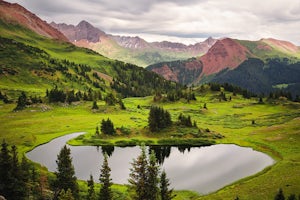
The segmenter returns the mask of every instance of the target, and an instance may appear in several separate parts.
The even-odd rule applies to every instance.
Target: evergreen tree
[[[158,178],[159,168],[157,164],[157,162],[154,151],[152,149],[149,159],[149,163],[147,169],[147,186],[146,184],[147,191],[146,189],[148,199],[150,200],[154,200],[158,198]]]
[[[280,188],[274,199],[275,200],[285,200],[285,199],[282,189]]]
[[[94,110],[98,110],[99,108],[96,101],[93,101],[93,104],[92,109]]]
[[[12,186],[12,175],[11,171],[12,167],[12,160],[8,147],[8,145],[4,139],[1,145],[0,162],[0,194],[4,196],[9,199],[13,197],[11,192]]]
[[[96,136],[99,136],[100,135],[99,128],[100,127],[96,126],[96,131],[95,132]]]
[[[65,145],[61,150],[57,157],[56,164],[57,162],[57,172],[55,172],[56,177],[55,184],[56,194],[60,193],[64,188],[66,192],[69,188],[76,199],[78,196],[78,190],[77,179],[75,175],[74,165],[73,167],[72,162],[72,161],[70,149]]]
[[[87,179],[88,191],[87,200],[96,200],[96,196],[94,188],[94,182],[93,177],[94,176],[90,175],[90,179],[88,181]]]
[[[160,192],[161,200],[170,200],[174,198],[176,196],[172,195],[173,189],[169,189],[170,183],[169,184],[169,179],[167,179],[166,174],[166,173],[164,170],[161,174],[160,181]]]
[[[171,117],[170,113],[162,108],[154,106],[153,105],[150,109],[149,115],[148,118],[148,123],[150,131],[153,132],[159,131],[159,130],[167,127],[171,125],[172,124]]]
[[[14,109],[15,111],[24,109],[26,107],[27,103],[27,97],[25,93],[26,92],[22,92],[18,99],[16,108]]]
[[[102,166],[100,177],[99,179],[102,186],[100,189],[99,200],[110,200],[112,199],[112,195],[111,186],[112,185],[110,176],[110,172],[111,170],[109,166],[108,165],[108,158],[107,154],[104,154],[104,160]]]
[[[109,118],[106,120],[103,119],[101,122],[101,132],[104,134],[110,135],[114,135],[116,132],[114,128],[114,126],[111,120]]]
[[[12,185],[11,192],[13,193],[13,197],[16,199],[21,199],[19,200],[25,199],[26,189],[26,184],[23,180],[22,174],[23,176],[23,174],[20,167],[18,159],[17,147],[14,144],[12,147],[12,158],[11,171]]]
[[[145,146],[142,146],[141,149],[141,154],[137,157],[138,158],[133,160],[132,167],[130,170],[131,171],[129,180],[128,180],[135,190],[136,194],[135,199],[138,200],[146,200],[148,199],[147,194],[148,194],[146,184],[147,186],[147,165],[148,167],[147,157],[145,151]]]

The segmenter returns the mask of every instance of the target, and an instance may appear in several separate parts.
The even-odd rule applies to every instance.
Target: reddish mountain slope
[[[261,41],[266,43],[274,48],[278,49],[280,51],[292,53],[296,53],[300,51],[300,48],[290,42],[286,41],[278,40],[271,38],[267,38],[269,39],[262,39]]]
[[[243,46],[234,40],[229,38],[225,38],[216,42],[209,50],[207,53],[200,58],[203,64],[203,68],[202,75],[208,75],[219,72],[220,71],[226,68],[228,68],[232,69],[236,67],[240,64],[245,60],[246,60],[248,55],[250,55],[250,53],[247,48]]]
[[[13,4],[0,0],[0,19],[7,22],[11,23],[20,24],[24,26],[41,35],[51,38],[60,40],[65,41],[67,42],[68,40],[62,33],[52,27],[46,22],[42,20],[34,14],[17,4]]]

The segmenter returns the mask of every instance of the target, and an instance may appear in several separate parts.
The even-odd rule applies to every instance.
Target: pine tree
[[[96,131],[95,132],[96,136],[99,136],[100,135],[99,128],[100,127],[96,126]]]
[[[18,99],[16,108],[14,109],[15,111],[24,109],[26,107],[27,103],[27,97],[25,93],[26,92],[22,92]]]
[[[274,199],[275,200],[285,200],[285,199],[282,189],[280,188]]]
[[[0,162],[0,194],[9,199],[10,198],[12,198],[11,190],[12,188],[12,175],[11,171],[12,167],[12,160],[8,147],[8,145],[4,139],[1,145]]]
[[[74,165],[73,167],[72,162],[72,161],[70,149],[65,145],[61,150],[57,157],[56,164],[57,162],[57,172],[55,172],[56,178],[55,184],[56,194],[60,193],[60,192],[63,188],[66,192],[69,188],[76,199],[78,196],[78,190],[77,179],[75,175]]]
[[[159,130],[167,127],[171,125],[172,124],[171,117],[170,113],[162,108],[154,106],[153,105],[150,109],[149,115],[148,118],[148,123],[150,131],[153,132],[159,131]]]
[[[93,101],[92,111],[93,110],[98,110],[99,108],[96,101]]]
[[[168,179],[167,178],[166,173],[164,170],[161,174],[160,181],[160,194],[161,200],[170,200],[174,198],[176,196],[172,195],[173,189],[169,189],[170,184]]]
[[[104,134],[110,135],[114,135],[116,131],[115,132],[114,126],[112,121],[109,118],[106,120],[103,119],[101,122],[101,132]]]
[[[108,158],[107,154],[104,154],[104,160],[102,166],[100,177],[99,179],[102,186],[100,189],[99,200],[110,200],[112,199],[112,195],[111,186],[112,185],[110,176],[110,172],[111,170],[109,166],[108,165]]]
[[[144,200],[148,199],[147,196],[147,186],[146,188],[147,182],[147,165],[148,167],[147,157],[145,151],[145,146],[142,146],[141,149],[141,154],[137,157],[138,158],[133,160],[130,176],[129,183],[134,187],[136,194],[135,199],[138,200]]]
[[[19,200],[25,199],[26,189],[26,183],[23,181],[22,172],[19,164],[18,157],[17,147],[14,144],[12,147],[11,153],[12,152],[11,176],[12,180],[12,188],[11,190],[15,199],[21,199]]]
[[[87,200],[96,200],[96,196],[94,188],[94,182],[93,177],[94,176],[90,175],[90,178],[87,182],[88,187],[88,191]]]
[[[147,169],[147,186],[146,184],[147,191],[147,195],[148,199],[153,200],[157,199],[158,197],[158,179],[159,167],[157,164],[157,162],[154,151],[152,149],[149,159],[149,163]]]

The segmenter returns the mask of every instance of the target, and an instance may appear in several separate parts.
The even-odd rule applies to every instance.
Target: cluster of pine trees
[[[18,97],[16,109],[15,107],[14,111],[16,111],[21,110],[25,108],[27,106],[33,104],[42,103],[42,101],[41,97],[34,96],[34,97],[31,96],[28,98],[25,92],[21,92],[20,96]]]
[[[150,157],[147,157],[145,148],[143,145],[141,148],[141,154],[133,161],[131,170],[129,182],[135,191],[135,195],[134,199],[139,200],[171,200],[175,196],[171,193],[174,191],[169,189],[170,184],[168,179],[167,179],[165,171],[159,174],[160,170],[156,158],[154,151],[151,151]]]
[[[46,196],[43,193],[43,183],[41,183],[41,179],[35,169],[33,165],[30,164],[24,156],[22,158],[20,162],[18,157],[17,147],[13,145],[10,149],[9,146],[4,140],[1,145],[0,160],[0,195],[4,196],[6,199],[11,200],[16,199],[20,200],[31,199],[42,199]]]
[[[160,107],[154,106],[153,105],[150,109],[149,117],[148,118],[148,122],[149,128],[151,132],[156,132],[164,128],[171,126],[172,124],[171,116],[169,112]]]
[[[47,98],[49,103],[53,103],[60,102],[64,103],[66,102],[70,104],[71,103],[77,101],[83,100],[85,101],[102,100],[102,96],[100,91],[94,91],[93,89],[89,88],[87,92],[78,91],[76,92],[73,90],[67,91],[60,89],[59,90],[57,86],[56,87],[50,90],[46,90],[46,98]]]
[[[155,97],[154,95],[153,99],[155,102],[162,101],[167,102],[165,101],[175,102],[181,99],[186,99],[188,102],[192,100],[196,100],[196,96],[194,92],[191,91],[191,87],[189,90],[172,90],[167,92],[165,97],[160,92],[156,92]]]
[[[167,91],[174,91],[179,90],[183,87],[180,84],[166,80],[155,73],[136,66],[128,63],[124,63],[119,61],[115,61],[114,63],[111,63],[116,74],[111,84],[111,88],[122,95],[123,97],[127,97],[132,96],[136,97],[152,95],[158,90],[164,93],[167,93]]]
[[[107,120],[103,119],[101,122],[101,127],[100,129],[103,134],[110,135],[114,135],[116,132],[116,130],[115,130],[113,122],[108,118]],[[97,130],[96,131],[97,133]]]
[[[160,174],[159,166],[157,163],[154,151],[151,151],[150,157],[147,157],[144,145],[141,149],[141,154],[133,161],[130,176],[129,183],[134,191],[134,199],[141,200],[170,200],[175,197],[172,193],[174,189],[169,189],[170,184],[164,171]],[[56,173],[55,171],[56,179],[54,185],[54,198],[59,200],[66,199],[71,200],[78,199],[79,194],[78,185],[76,181],[75,173],[70,154],[70,149],[64,146],[58,155],[56,163],[58,165]],[[99,180],[101,184],[100,192],[95,191],[93,176],[90,174],[90,178],[87,182],[88,186],[88,191],[84,199],[93,200],[112,200],[114,197],[111,188],[112,183],[111,174],[111,170],[108,164],[108,155],[104,153],[104,159],[101,167]]]
[[[180,114],[178,118],[178,124],[181,125],[188,127],[197,127],[196,121],[195,120],[192,124],[192,121],[190,115],[186,116],[181,113]]]
[[[221,91],[221,88],[224,88],[225,91],[232,92],[234,95],[239,94],[243,96],[245,98],[257,97],[257,95],[249,91],[238,86],[233,85],[228,83],[213,83],[213,82],[208,84],[210,87],[211,91]]]

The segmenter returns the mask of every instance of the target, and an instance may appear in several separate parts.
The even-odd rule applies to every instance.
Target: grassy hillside
[[[177,89],[180,85],[165,80],[161,77],[140,67],[118,61],[108,59],[91,50],[83,48],[79,48],[69,43],[53,40],[40,36],[29,30],[18,25],[8,24],[0,20],[1,40],[1,44],[0,85],[0,89],[12,94],[16,91],[24,90],[33,94],[40,94],[54,87],[54,85],[66,90],[81,90],[86,91],[89,89],[100,90],[105,93],[110,92],[114,90],[122,96],[142,96],[154,94],[156,90],[166,91]]]
[[[235,40],[244,46],[249,50],[252,55],[249,55],[249,57],[254,57],[259,58],[263,60],[265,60],[269,58],[288,58],[292,61],[295,61],[299,59],[300,57],[300,51],[289,51],[284,49],[277,46],[272,45],[272,43],[267,42],[267,40],[252,41],[242,40]]]

